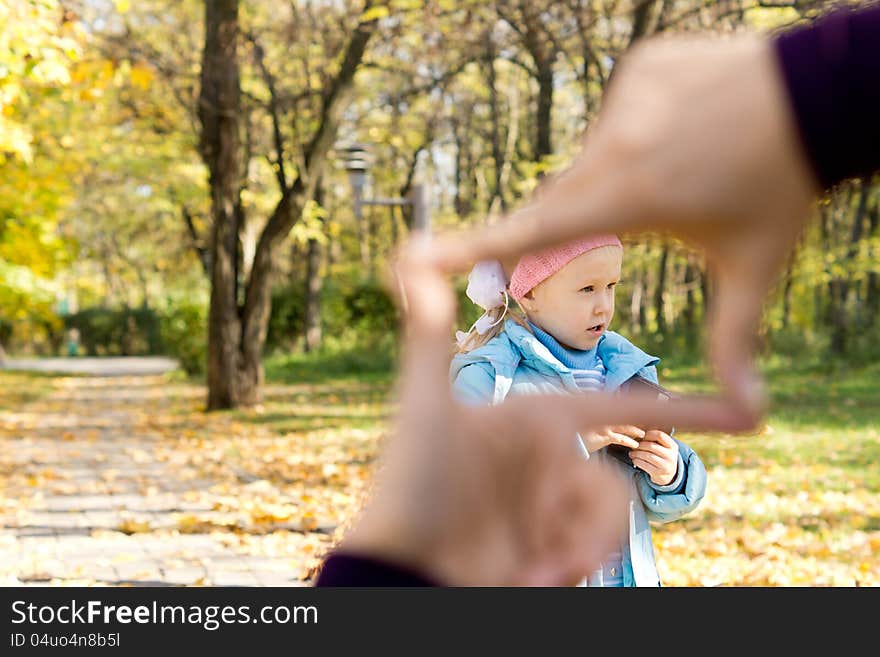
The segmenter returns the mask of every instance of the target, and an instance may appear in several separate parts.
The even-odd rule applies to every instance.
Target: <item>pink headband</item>
[[[618,237],[614,235],[600,235],[574,241],[549,249],[535,253],[526,254],[519,261],[511,277],[509,285],[509,290],[512,297],[517,300],[521,299],[531,290],[540,283],[558,271],[572,260],[582,254],[591,250],[605,246],[623,247]]]

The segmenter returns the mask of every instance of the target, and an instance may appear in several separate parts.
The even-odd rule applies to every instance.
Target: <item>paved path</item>
[[[61,378],[52,396],[15,409],[4,408],[0,390],[0,449],[4,450],[6,469],[0,468],[0,586],[47,585],[202,585],[305,586],[302,552],[315,549],[314,535],[286,532],[284,537],[237,535],[233,532],[184,527],[185,519],[212,514],[211,481],[200,471],[175,463],[166,428],[150,429],[155,418],[168,416],[168,408],[181,394],[202,395],[198,386],[181,387],[171,394],[165,377],[145,374],[144,362],[126,372],[138,372],[139,376],[109,376],[121,363],[101,360],[101,376]],[[72,359],[82,366],[90,359]],[[277,540],[286,541],[280,549]]]
[[[177,369],[178,363],[173,359],[162,357],[104,357],[100,358],[86,357],[77,357],[73,358],[47,358],[25,359],[8,358],[0,362],[0,369],[78,374],[89,374],[97,376],[153,375],[162,374]]]

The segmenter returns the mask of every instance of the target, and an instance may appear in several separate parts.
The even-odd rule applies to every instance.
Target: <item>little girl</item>
[[[509,395],[551,392],[618,391],[640,378],[656,384],[658,358],[647,354],[620,335],[608,330],[614,314],[614,297],[622,266],[622,244],[615,235],[587,238],[521,257],[508,282],[500,262],[479,262],[469,275],[468,296],[487,311],[467,333],[457,332],[459,352],[452,360],[450,371],[455,396],[467,403],[499,404]],[[585,458],[610,458],[611,449],[629,455],[628,465],[617,459],[622,475],[630,478],[629,531],[621,540],[619,550],[608,557],[601,567],[581,583],[586,586],[660,586],[649,521],[670,522],[697,508],[705,493],[706,473],[703,463],[691,448],[660,429],[613,425],[578,435]],[[519,311],[510,308],[510,298],[517,302]]]

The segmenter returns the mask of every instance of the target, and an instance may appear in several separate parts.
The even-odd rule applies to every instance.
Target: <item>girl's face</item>
[[[615,246],[604,246],[583,253],[530,291],[521,301],[530,321],[551,335],[563,346],[577,350],[588,350],[594,348],[612,320],[614,312],[615,288],[620,279],[622,264],[622,248]]]

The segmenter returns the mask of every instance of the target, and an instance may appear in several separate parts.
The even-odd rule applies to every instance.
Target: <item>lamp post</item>
[[[413,184],[407,197],[365,199],[364,193],[369,165],[369,160],[366,147],[360,143],[355,143],[342,150],[346,153],[345,165],[354,194],[354,209],[359,225],[363,218],[363,206],[367,205],[376,206],[411,206],[413,210],[413,230],[424,232],[430,232],[430,217],[427,190],[422,183]]]

